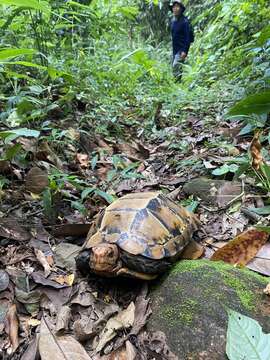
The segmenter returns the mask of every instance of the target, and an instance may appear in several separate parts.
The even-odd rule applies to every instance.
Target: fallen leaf
[[[20,360],[36,360],[37,358],[38,346],[38,342],[39,336],[37,335],[35,335],[34,339],[30,342],[27,348],[23,354]]]
[[[184,249],[182,253],[181,254],[181,259],[185,259],[192,260],[199,259],[204,253],[204,247],[195,241],[191,241]]]
[[[49,185],[49,181],[47,172],[42,170],[41,169],[37,167],[33,167],[27,174],[25,178],[25,186],[26,190],[34,194],[41,194],[44,189]]]
[[[91,359],[81,344],[72,337],[70,336],[55,336],[48,326],[46,320],[43,318],[41,322],[39,344],[38,344],[41,360],[46,360],[50,359],[59,360],[91,360]]]
[[[32,327],[35,327],[40,325],[41,321],[37,319],[32,318],[28,320],[27,324]]]
[[[50,147],[46,141],[40,143],[38,149],[38,150],[36,153],[36,157],[39,161],[40,160],[54,164],[58,169],[63,170],[63,165],[60,159],[59,158]]]
[[[0,221],[0,237],[2,237],[18,241],[26,241],[30,239],[30,234],[20,225],[16,219],[12,218],[1,218]]]
[[[267,295],[270,295],[270,282],[266,287],[263,292]]]
[[[52,278],[53,280],[62,285],[67,284],[65,285],[71,286],[72,286],[72,285],[74,281],[75,276],[74,274],[71,274],[67,275],[61,275],[53,277]]]
[[[256,171],[260,170],[260,166],[264,163],[263,155],[262,157],[261,151],[262,147],[259,139],[260,133],[261,132],[257,131],[254,136],[250,146],[250,151],[252,159],[252,166]]]
[[[46,257],[41,250],[35,249],[34,250],[35,254],[37,258],[37,259],[41,265],[42,265],[44,269],[44,273],[45,277],[48,277],[51,272],[51,267],[48,262]]]
[[[64,330],[68,330],[68,325],[70,318],[71,314],[71,310],[69,306],[65,306],[61,307],[57,315],[56,326],[55,330],[57,334],[58,334]]]
[[[73,224],[64,224],[55,226],[52,230],[53,235],[57,237],[58,236],[64,237],[71,236],[86,236],[90,228],[90,224],[84,224],[86,223],[81,224],[75,223]]]
[[[80,164],[82,168],[88,168],[89,166],[89,155],[85,154],[83,154],[77,153],[76,155],[76,159]]]
[[[45,277],[43,273],[40,271],[36,271],[31,274],[31,276],[35,283],[40,284],[46,286],[52,287],[58,289],[60,289],[67,286],[63,280],[63,284],[58,282],[54,279],[58,276],[49,278],[51,279]]]
[[[1,292],[7,289],[9,284],[9,276],[7,272],[3,270],[0,270],[0,292]]]
[[[118,331],[122,329],[126,329],[132,326],[134,322],[135,312],[135,306],[133,302],[131,302],[127,309],[124,310],[108,321],[100,336],[100,339],[96,347],[96,352],[98,352],[102,350],[106,344],[116,336]]]
[[[81,251],[81,247],[72,244],[66,243],[63,242],[56,246],[54,252],[54,259],[56,266],[66,269],[70,271],[74,271],[76,269],[76,265],[75,258],[79,253]]]
[[[6,317],[5,330],[9,337],[10,342],[12,346],[12,352],[15,352],[19,345],[19,339],[18,335],[19,327],[19,322],[17,314],[16,305],[14,304],[12,305],[11,305],[7,312]]]
[[[268,240],[269,234],[263,231],[261,231],[252,228],[242,233],[232,240],[226,245],[220,249],[215,252],[215,254],[210,259],[216,261],[221,260],[225,262],[229,263],[233,265],[246,265],[256,255],[259,250],[266,242]]]
[[[229,359],[230,360],[250,359],[254,359],[263,360],[270,359],[270,334],[263,333],[262,329],[259,323],[255,320],[232,310],[228,310],[229,318],[227,333],[226,353]]]

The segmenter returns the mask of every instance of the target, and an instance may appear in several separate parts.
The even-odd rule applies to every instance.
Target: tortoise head
[[[76,259],[76,263],[79,270],[86,275],[89,271],[106,276],[115,276],[117,271],[121,268],[121,262],[119,258],[120,254],[119,250],[117,246],[118,245],[105,243],[104,244],[100,244],[89,249],[84,250],[80,253]]]
[[[113,244],[105,243],[104,244],[100,244],[92,248],[91,250],[89,262],[90,267],[94,272],[101,273],[112,273],[112,274],[117,270],[119,269],[119,251],[117,245]]]

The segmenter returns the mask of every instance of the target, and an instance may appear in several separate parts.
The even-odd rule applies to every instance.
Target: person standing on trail
[[[184,16],[185,8],[184,4],[180,1],[175,1],[171,2],[170,8],[174,16],[171,23],[172,44],[173,52],[173,73],[176,79],[176,80],[180,81],[182,76],[182,70],[183,72],[182,66],[188,54],[191,42],[195,41],[194,40],[194,36],[193,31],[188,19]]]

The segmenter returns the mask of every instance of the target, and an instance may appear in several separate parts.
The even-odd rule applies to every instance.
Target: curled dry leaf
[[[270,295],[270,283],[269,283],[264,290],[264,292],[266,295]]]
[[[211,259],[215,261],[221,260],[225,262],[229,263],[233,265],[246,265],[257,253],[260,249],[266,242],[268,240],[269,234],[263,231],[260,231],[256,229],[249,229],[236,237],[223,247],[215,252]]]
[[[72,285],[74,281],[75,276],[74,274],[70,274],[68,275],[61,275],[54,277],[53,276],[53,280],[62,285],[72,286]]]
[[[135,306],[133,302],[131,302],[127,309],[124,310],[112,318],[108,321],[100,336],[100,339],[96,347],[96,352],[98,352],[102,350],[106,344],[116,336],[118,331],[122,329],[126,329],[132,326],[134,322],[135,314]]]
[[[257,131],[254,136],[250,146],[250,151],[252,159],[252,166],[255,170],[259,170],[261,165],[263,164],[264,160],[262,155],[261,152],[262,147],[259,139],[260,133],[261,132]]]
[[[42,170],[41,169],[37,167],[33,167],[27,174],[25,178],[25,186],[26,190],[30,192],[35,194],[39,194],[49,185],[49,181],[47,172]]]
[[[85,154],[83,154],[77,153],[76,156],[76,160],[78,161],[82,168],[88,168],[89,166],[89,155]]]
[[[51,359],[58,360],[91,360],[89,356],[81,344],[72,337],[70,336],[57,336],[53,334],[47,323],[44,317],[41,322],[40,330],[39,347],[39,351],[41,360],[47,360]]]
[[[12,304],[8,310],[6,317],[5,330],[9,337],[10,342],[12,347],[12,352],[15,352],[19,344],[18,329],[19,331],[19,322],[17,314],[16,305]]]
[[[44,273],[45,277],[48,277],[51,272],[51,267],[48,262],[46,257],[41,250],[35,249],[34,250],[35,254],[37,258],[37,259],[41,265],[42,265],[44,269]]]
[[[70,307],[68,306],[64,306],[62,307],[61,307],[58,313],[56,323],[56,332],[59,333],[63,331],[68,329],[68,324],[70,319],[71,311]]]

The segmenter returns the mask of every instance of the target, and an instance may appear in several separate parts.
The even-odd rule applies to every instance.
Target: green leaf
[[[95,191],[95,188],[86,188],[86,189],[82,191],[81,195],[81,199],[84,200],[87,196]]]
[[[186,208],[187,210],[194,213],[199,205],[199,201],[193,200]]]
[[[77,201],[71,201],[71,204],[72,208],[73,208],[79,211],[80,213],[85,214],[87,213],[87,209],[85,207],[81,202]]]
[[[218,176],[220,176],[228,173],[229,171],[230,173],[230,169],[229,165],[225,164],[224,165],[212,171],[212,174]]]
[[[0,0],[0,5],[9,5],[17,7],[21,7],[31,9],[38,10],[45,13],[50,13],[50,7],[47,1],[29,0]]]
[[[109,204],[115,201],[115,198],[111,195],[101,190],[97,189],[96,188],[95,193],[107,201]]]
[[[264,91],[253,95],[251,95],[242,100],[232,107],[229,112],[228,115],[240,115],[259,114],[268,113],[270,110],[270,91]]]
[[[270,359],[270,334],[264,334],[258,322],[250,318],[232,310],[228,311],[229,316],[229,320],[227,334],[226,354],[230,360],[240,360],[244,359],[253,360],[266,360]]]
[[[257,40],[258,45],[263,46],[266,42],[266,41],[270,39],[270,25],[266,26],[261,32],[260,35]]]
[[[12,160],[20,150],[21,148],[21,144],[16,144],[12,146],[6,150],[5,155],[5,159],[8,160]]]
[[[32,67],[37,68],[43,70],[47,70],[47,67],[34,63],[30,62],[22,61],[7,61],[9,62],[5,61],[5,62],[2,61],[3,64],[8,65],[18,65],[28,67]],[[1,60],[0,62],[1,64]]]
[[[266,207],[254,208],[249,208],[249,210],[257,214],[262,215],[266,215],[270,214],[270,206],[264,206]]]
[[[268,226],[262,226],[258,225],[254,227],[260,231],[263,231],[270,234],[270,227]]]
[[[97,164],[98,158],[100,156],[96,155],[92,158],[91,163],[91,169],[94,170],[95,170]]]
[[[19,128],[21,129],[17,129],[5,131],[1,131],[0,134],[0,138],[4,139],[6,143],[12,141],[17,138],[20,137],[35,137],[35,138],[39,137],[40,133],[40,131],[28,129],[26,128]]]
[[[24,48],[18,49],[13,48],[11,49],[5,49],[0,51],[0,60],[4,60],[12,58],[23,55],[32,55],[37,52],[33,49],[22,49]]]

